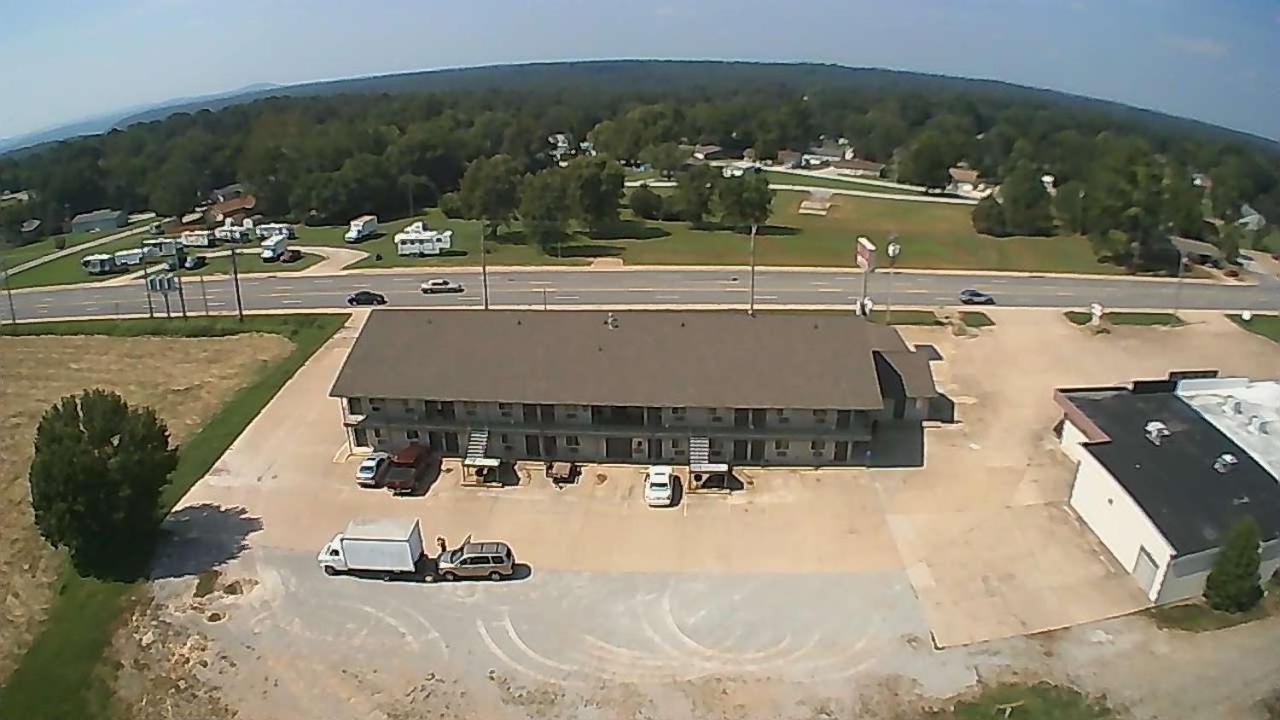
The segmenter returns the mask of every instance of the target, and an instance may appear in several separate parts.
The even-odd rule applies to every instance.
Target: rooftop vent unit
[[[1151,443],[1157,446],[1161,445],[1162,439],[1172,435],[1167,426],[1161,421],[1152,420],[1147,422],[1144,427],[1144,431],[1147,438]]]
[[[1222,407],[1222,413],[1229,415],[1239,415],[1243,414],[1244,409],[1242,401],[1238,399],[1229,397],[1224,400]]]
[[[1255,415],[1250,417],[1248,428],[1251,432],[1261,435],[1269,435],[1271,431],[1271,421],[1263,416]]]
[[[1232,453],[1222,453],[1214,460],[1213,467],[1216,472],[1225,474],[1231,470],[1239,461]]]

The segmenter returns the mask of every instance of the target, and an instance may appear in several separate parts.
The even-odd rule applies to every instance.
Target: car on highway
[[[646,504],[652,507],[669,507],[674,503],[675,493],[675,481],[673,467],[665,465],[655,465],[649,467],[646,472],[644,482],[644,497]]]
[[[991,295],[979,290],[970,288],[962,290],[959,294],[959,299],[962,304],[978,304],[995,305],[995,298]]]
[[[387,452],[373,452],[362,461],[356,470],[355,477],[357,484],[363,487],[377,487],[384,478],[390,456]]]
[[[465,289],[463,285],[454,281],[442,278],[435,278],[424,282],[420,286],[420,291],[425,294],[462,293]]]
[[[496,581],[511,577],[514,573],[515,565],[514,554],[505,542],[473,542],[469,535],[460,547],[441,552],[436,561],[436,574],[444,580],[453,581],[462,578],[486,578]]]
[[[367,290],[360,290],[348,295],[346,302],[350,306],[372,305],[377,306],[386,305],[388,301],[386,297],[379,293]]]

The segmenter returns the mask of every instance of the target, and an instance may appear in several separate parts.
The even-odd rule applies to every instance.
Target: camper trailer
[[[142,241],[143,247],[150,256],[160,256],[175,255],[177,252],[177,248],[184,244],[180,238],[168,237],[148,239]]]
[[[261,251],[260,258],[265,262],[273,262],[283,259],[289,252],[288,242],[289,238],[283,235],[276,235],[260,242]]]
[[[141,248],[131,248],[115,252],[113,256],[114,263],[118,266],[130,266],[141,265],[146,257],[152,255]]]
[[[214,246],[215,242],[215,236],[213,232],[201,230],[202,231],[187,231],[182,233],[179,239],[182,245],[186,247],[208,248]]]
[[[115,272],[118,268],[115,258],[111,255],[105,254],[93,254],[82,257],[81,262],[82,268],[91,275],[96,275],[109,274]]]
[[[226,242],[240,243],[249,240],[252,236],[252,230],[240,226],[228,225],[213,230],[213,236],[217,239]]]
[[[291,239],[296,238],[296,232],[292,225],[285,223],[267,223],[254,227],[254,232],[259,239],[266,239],[274,236],[281,235]]]
[[[372,235],[377,231],[378,223],[377,215],[365,215],[350,221],[349,229],[344,236],[344,241],[348,243],[356,243]]]
[[[424,222],[418,220],[394,236],[398,256],[422,256],[439,255],[442,251],[450,249],[452,244],[452,230],[446,230],[440,231],[427,229]]]

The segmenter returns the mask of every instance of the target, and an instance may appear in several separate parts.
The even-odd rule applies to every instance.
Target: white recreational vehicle
[[[265,262],[273,262],[283,259],[289,251],[289,237],[282,235],[275,235],[260,242],[260,258]]]
[[[182,238],[168,237],[148,239],[142,241],[143,247],[149,256],[162,255],[176,255],[178,247],[184,245]]]
[[[450,249],[452,244],[452,230],[429,230],[423,221],[416,221],[394,236],[398,256],[420,256],[439,255],[442,251]]]
[[[267,223],[254,227],[254,232],[259,239],[266,239],[274,236],[281,235],[291,239],[296,238],[296,232],[292,225],[285,223]]]
[[[377,231],[378,223],[377,215],[365,215],[350,221],[349,229],[344,236],[344,241],[348,243],[355,243],[371,235]]]
[[[141,265],[146,257],[152,254],[140,248],[131,248],[114,252],[113,259],[117,266],[128,266]]]
[[[191,247],[206,248],[214,246],[215,242],[215,234],[211,231],[202,230],[198,231],[186,231],[181,234],[179,239],[182,245],[186,247]]]
[[[115,258],[111,255],[105,254],[92,254],[82,257],[81,262],[82,268],[90,274],[95,275],[107,274],[115,272],[118,268]]]

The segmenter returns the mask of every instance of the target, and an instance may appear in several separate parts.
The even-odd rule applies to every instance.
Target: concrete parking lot
[[[586,703],[616,704],[619,685],[644,688],[637,702],[661,715],[698,716],[702,696],[730,681],[768,689],[750,716],[824,697],[943,697],[1009,666],[1047,664],[1033,640],[988,641],[1120,615],[1144,605],[1135,585],[1064,506],[1072,468],[1054,447],[1052,389],[1060,385],[1110,383],[1203,366],[1258,376],[1280,372],[1276,349],[1211,315],[1179,330],[1131,328],[1092,338],[1054,312],[992,311],[998,324],[975,338],[957,338],[940,329],[908,328],[908,340],[936,345],[944,359],[933,368],[942,388],[956,401],[959,424],[927,430],[924,467],[859,470],[742,472],[745,488],[731,495],[686,494],[674,509],[644,507],[638,468],[587,468],[578,484],[557,491],[533,468],[519,486],[498,489],[462,487],[456,467],[447,467],[424,495],[402,498],[354,486],[336,405],[326,392],[355,334],[352,326],[317,354],[186,498],[169,526],[176,533],[157,569],[157,596],[177,614],[216,639],[239,669],[216,679],[231,699],[251,700],[263,717],[370,716],[429,697],[467,707],[456,717],[540,716],[528,704],[544,701],[571,716]],[[413,584],[324,577],[315,566],[315,553],[354,516],[419,516],[427,536],[507,540],[530,573],[509,583]],[[253,590],[192,605],[190,575],[214,564]],[[211,607],[221,614],[216,624],[201,620]]]

